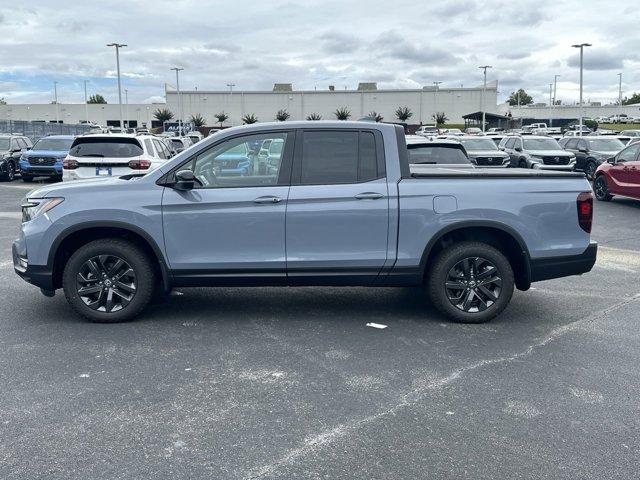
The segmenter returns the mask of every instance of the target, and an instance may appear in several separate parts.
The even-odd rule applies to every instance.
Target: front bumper
[[[14,271],[24,280],[46,291],[54,291],[52,270],[46,265],[29,265],[26,252],[22,251],[22,247],[19,240],[17,240],[13,243],[12,250],[12,254],[14,267]]]
[[[534,282],[586,273],[592,269],[596,261],[598,244],[595,242],[591,242],[583,253],[576,255],[535,259],[530,259],[530,272],[531,282]]]
[[[43,166],[31,165],[28,161],[22,160],[19,163],[20,171],[21,175],[36,176],[61,176],[63,172],[62,163],[57,163],[53,165]]]

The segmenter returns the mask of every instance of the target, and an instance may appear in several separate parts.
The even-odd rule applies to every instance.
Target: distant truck
[[[15,272],[50,297],[61,287],[70,305],[81,315],[95,322],[116,322],[130,319],[141,313],[156,292],[169,292],[172,287],[221,286],[423,286],[433,306],[452,320],[469,323],[487,322],[505,309],[515,289],[527,290],[533,282],[588,272],[596,261],[597,244],[590,241],[593,203],[591,189],[584,174],[513,169],[452,168],[411,164],[403,127],[388,123],[326,121],[264,123],[230,128],[200,142],[155,169],[117,177],[45,186],[28,194],[22,205],[22,226],[12,249]],[[261,153],[251,145],[279,141],[283,146],[269,155],[269,169],[251,169],[244,175],[226,175],[218,160],[242,145],[251,159]]]

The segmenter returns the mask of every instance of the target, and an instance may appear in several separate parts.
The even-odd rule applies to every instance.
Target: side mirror
[[[190,170],[180,170],[175,175],[175,182],[172,186],[172,188],[182,191],[186,191],[190,190],[194,188],[196,179],[194,173]]]
[[[615,157],[611,157],[606,160],[609,164],[615,165],[616,161]]]
[[[588,153],[588,150],[586,148],[580,147],[582,148],[578,148],[578,152],[583,153]]]
[[[522,148],[519,146],[517,146],[513,149],[518,152],[522,152]]]

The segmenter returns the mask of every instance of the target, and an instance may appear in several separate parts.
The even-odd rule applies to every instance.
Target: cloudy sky
[[[52,100],[53,82],[58,80],[59,102],[83,102],[83,80],[89,80],[89,93],[102,93],[109,103],[116,102],[115,52],[104,45],[115,41],[128,44],[120,56],[124,87],[128,89],[130,102],[162,101],[165,83],[176,84],[171,66],[182,66],[181,86],[186,89],[221,90],[233,82],[236,90],[271,89],[274,82],[292,82],[295,89],[325,89],[330,83],[339,88],[355,88],[360,81],[377,81],[379,88],[415,88],[441,81],[442,86],[477,86],[483,81],[478,65],[493,65],[488,78],[499,82],[500,100],[520,86],[532,94],[537,101],[548,101],[549,84],[558,73],[558,98],[569,103],[578,99],[578,58],[574,43],[590,42],[594,46],[585,50],[585,99],[604,101],[618,98],[618,72],[623,72],[623,93],[640,92],[640,11],[633,1],[571,0],[441,0],[407,2],[331,0],[133,1],[0,0],[0,95],[10,103],[47,102]]]

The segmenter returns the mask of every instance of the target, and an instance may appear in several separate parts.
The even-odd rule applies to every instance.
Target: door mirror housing
[[[588,153],[588,150],[586,148],[580,147],[582,148],[578,148],[578,152],[583,153]]]
[[[518,152],[522,152],[522,148],[519,146],[517,146],[513,149]]]
[[[182,170],[175,173],[175,181],[172,186],[172,188],[182,191],[187,191],[193,189],[195,185],[196,179],[194,173],[190,170]]]
[[[615,165],[616,161],[616,158],[615,157],[611,157],[606,160],[609,164]]]

